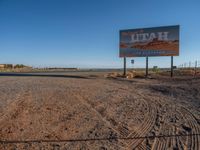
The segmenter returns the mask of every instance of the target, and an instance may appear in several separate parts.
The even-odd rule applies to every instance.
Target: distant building
[[[0,64],[0,69],[5,67],[4,66],[3,64]]]
[[[13,65],[11,64],[0,64],[0,69],[12,69],[13,67]]]

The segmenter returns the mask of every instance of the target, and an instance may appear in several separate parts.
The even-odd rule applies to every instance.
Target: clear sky
[[[122,67],[123,63],[121,58],[119,58],[119,30],[123,29],[173,25],[180,25],[181,30],[180,47],[180,56],[174,58],[175,65],[191,61],[200,60],[200,0],[0,0],[0,63],[21,63],[32,66],[39,67],[47,66],[78,67],[90,68],[99,67]],[[160,67],[165,67],[170,66],[170,57],[150,57],[149,62],[150,66],[157,65]],[[135,67],[145,67],[145,58],[135,58]],[[128,59],[128,66],[131,66],[130,59]]]

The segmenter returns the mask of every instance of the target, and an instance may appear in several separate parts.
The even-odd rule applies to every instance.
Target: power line
[[[109,140],[107,141],[118,140],[127,140],[142,139],[159,138],[163,138],[180,137],[185,137],[200,136],[200,134],[187,134],[183,135],[163,135],[151,136],[135,137],[117,137],[117,136],[105,138],[94,138],[80,139],[76,139],[60,140],[27,140],[21,141],[15,140],[11,141],[13,140],[0,140],[0,144],[12,144],[33,143],[61,143],[66,142],[64,143],[71,142],[79,142],[96,141],[105,141]]]

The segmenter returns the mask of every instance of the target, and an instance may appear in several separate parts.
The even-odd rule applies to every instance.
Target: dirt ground
[[[84,150],[89,149],[93,150],[98,149],[104,150],[109,149],[113,150],[134,149],[142,150],[150,149],[154,150],[169,149],[177,149],[200,150],[200,135],[163,137],[139,138],[134,139],[134,137],[157,136],[200,134],[200,78],[186,77],[175,77],[172,79],[168,77],[157,77],[149,79],[139,78],[132,79],[114,78],[106,78],[102,75],[78,74],[74,75],[56,74],[51,75],[45,74],[45,76],[35,75],[25,75],[17,76],[13,75],[7,76],[0,76],[0,149],[39,149],[63,149],[75,150],[78,149]],[[3,141],[10,141],[10,143],[3,143]]]

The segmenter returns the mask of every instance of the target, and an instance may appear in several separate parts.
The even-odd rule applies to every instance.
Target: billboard
[[[160,27],[146,28],[136,29],[120,30],[120,51],[119,56],[122,57],[136,57],[157,56],[178,56],[179,54],[179,25],[175,25],[177,26],[166,26]]]

